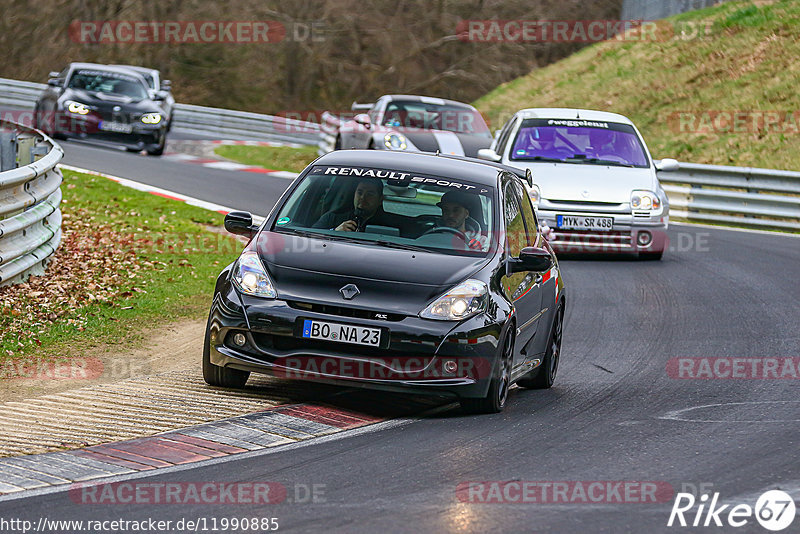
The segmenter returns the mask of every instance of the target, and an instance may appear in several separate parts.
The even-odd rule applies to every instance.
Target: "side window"
[[[512,182],[515,190],[521,202],[521,210],[526,229],[527,239],[528,246],[535,246],[537,238],[538,224],[530,199],[525,188],[521,182],[515,178]]]
[[[507,123],[506,126],[501,133],[498,139],[497,147],[495,149],[496,153],[502,156],[509,138],[510,134],[518,120],[513,119]]]
[[[519,257],[522,248],[527,247],[527,238],[525,225],[517,191],[515,189],[513,180],[509,180],[506,184],[504,191],[504,215],[506,223],[506,232],[509,251],[509,255],[513,257]]]

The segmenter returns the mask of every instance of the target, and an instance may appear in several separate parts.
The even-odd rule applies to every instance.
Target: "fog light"
[[[451,360],[444,362],[444,371],[447,373],[454,373],[457,369],[457,362],[452,360]]]
[[[638,234],[637,238],[637,242],[639,246],[644,247],[649,246],[652,240],[652,236],[651,233],[647,231],[643,231]]]
[[[245,345],[246,343],[246,338],[244,334],[240,333],[236,333],[233,337],[233,340],[236,345],[240,346],[240,347]]]

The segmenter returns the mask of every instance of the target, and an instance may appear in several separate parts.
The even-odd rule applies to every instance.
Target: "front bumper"
[[[541,210],[537,210],[540,221],[546,223],[556,235],[548,241],[557,253],[624,253],[657,252],[665,250],[667,246],[668,213],[663,213],[655,217],[634,215],[630,213],[617,213],[602,211]],[[596,217],[610,217],[614,219],[612,229],[608,231],[560,229],[557,225],[557,215]]]
[[[162,120],[160,124],[152,125],[141,123],[130,123],[131,129],[130,133],[109,131],[99,128],[103,119],[91,114],[84,116],[69,114],[68,120],[62,121],[59,133],[69,138],[103,141],[141,150],[155,149],[159,147],[166,133],[167,127],[166,121]]]
[[[312,303],[262,299],[239,294],[228,282],[215,295],[208,324],[210,362],[216,365],[272,375],[278,377],[402,392],[410,392],[461,397],[480,397],[486,394],[498,351],[501,326],[482,314],[460,323],[426,320],[420,318],[389,314],[387,319],[370,319],[366,310],[330,306]],[[373,347],[301,338],[302,324],[307,319],[382,329],[380,347]],[[236,333],[244,334],[246,342],[238,346],[232,339]],[[446,367],[447,361],[456,369],[450,372]]]

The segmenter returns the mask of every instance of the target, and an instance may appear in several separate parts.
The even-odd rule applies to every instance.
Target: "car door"
[[[518,367],[524,363],[527,354],[526,348],[534,336],[537,326],[537,319],[540,314],[542,301],[541,288],[541,274],[532,271],[512,272],[506,271],[501,278],[504,293],[513,306],[516,317],[516,335],[514,365]],[[518,258],[522,249],[530,244],[522,206],[521,183],[507,174],[503,186],[503,209],[505,228],[505,243],[507,257]]]

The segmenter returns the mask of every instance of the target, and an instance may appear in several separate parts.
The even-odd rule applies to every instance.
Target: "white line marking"
[[[145,184],[132,180],[111,175],[91,170],[64,164],[58,164],[59,168],[91,175],[98,176],[109,179],[118,183],[123,186],[138,190],[144,192],[170,196],[193,206],[212,211],[229,213],[237,209],[227,207],[191,197],[172,191]],[[265,219],[263,216],[253,215],[253,222],[260,225]]]
[[[772,420],[768,419],[726,420],[692,419],[682,417],[685,413],[706,408],[711,408],[729,406],[763,404],[777,404],[800,403],[800,401],[793,401],[755,401],[737,402],[719,403],[696,406],[668,412],[665,415],[657,417],[660,419],[687,422],[714,423],[772,423],[799,422],[800,419],[778,419]]]
[[[205,163],[201,164],[206,167],[225,170],[236,171],[250,167],[246,165],[234,162],[224,161],[218,161],[220,162]]]

